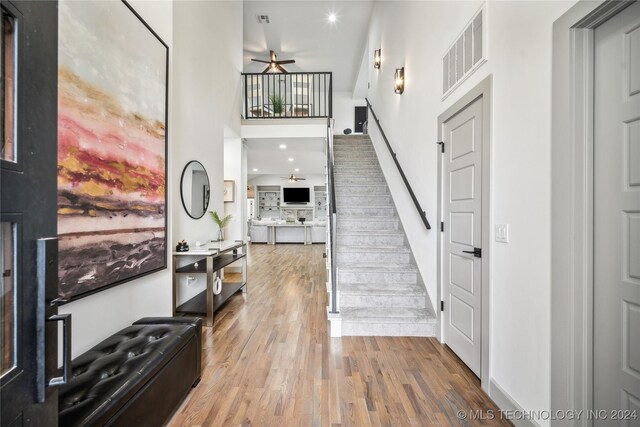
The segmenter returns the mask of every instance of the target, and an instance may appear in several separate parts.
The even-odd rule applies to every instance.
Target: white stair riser
[[[337,221],[337,226],[338,230],[361,231],[397,231],[399,228],[399,219],[383,220],[370,219],[342,219]]]
[[[383,294],[387,291],[391,293],[404,293],[413,295],[424,294],[425,292],[423,285],[407,283],[396,283],[392,284],[376,283],[343,283],[340,284],[340,289],[353,294],[361,294],[370,292],[374,294]]]
[[[369,207],[361,207],[337,207],[338,218],[353,216],[388,217],[397,216],[394,208],[390,206],[380,207],[375,206]]]
[[[373,157],[369,158],[356,157],[352,158],[336,158],[334,163],[336,168],[341,167],[347,166],[351,166],[360,167],[368,165],[377,166],[379,165],[377,158]]]
[[[342,252],[338,251],[336,257],[338,265],[348,263],[348,264],[361,263],[366,264],[389,263],[410,263],[410,254],[406,252],[349,252]]]
[[[334,171],[334,177],[336,178],[336,182],[340,177],[344,177],[363,176],[363,175],[370,176],[379,176],[384,177],[384,175],[380,168],[366,167],[368,168],[360,168],[351,167],[347,168],[336,168]]]
[[[335,195],[355,195],[376,194],[380,195],[389,194],[389,191],[386,185],[379,184],[381,185],[369,185],[365,186],[361,185],[336,185],[335,190]]]
[[[335,185],[343,185],[352,184],[356,185],[373,184],[378,185],[385,184],[386,186],[386,181],[382,173],[370,173],[366,176],[361,173],[357,173],[345,171],[338,173],[334,173],[335,181]]]
[[[334,152],[334,158],[335,162],[349,161],[353,161],[363,159],[370,160],[374,160],[378,163],[378,159],[375,151],[371,150],[371,151],[362,150],[360,151],[354,151]]]
[[[393,202],[390,195],[377,195],[363,196],[351,195],[347,196],[337,195],[336,200],[337,206],[354,206],[373,205],[380,206],[387,205],[391,206]]]
[[[381,235],[381,234],[376,235],[370,234],[357,234],[341,235],[339,232],[337,239],[338,245],[347,245],[352,246],[369,245],[376,246],[380,245],[387,246],[403,246],[405,242],[404,236],[401,234]]]
[[[382,322],[378,323],[374,322],[353,322],[343,319],[342,322],[342,336],[408,336],[431,337],[436,336],[436,327],[435,323],[396,323]]]
[[[379,283],[416,283],[418,278],[416,272],[401,272],[379,271],[356,271],[342,270],[339,265],[338,268],[337,279],[339,284],[343,282],[354,283],[370,283],[374,282]]]
[[[402,295],[389,295],[353,294],[342,291],[341,294],[341,307],[384,307],[386,306],[398,308],[402,307],[411,308],[426,308],[426,299],[424,294],[420,295],[414,295],[410,294]]]

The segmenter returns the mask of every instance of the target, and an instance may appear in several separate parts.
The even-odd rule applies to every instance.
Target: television
[[[310,203],[310,188],[303,188],[283,187],[283,203],[295,204]]]

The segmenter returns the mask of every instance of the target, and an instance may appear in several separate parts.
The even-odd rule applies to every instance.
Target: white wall
[[[339,135],[343,134],[344,129],[349,128],[354,131],[355,122],[354,111],[354,106],[366,106],[366,103],[364,99],[353,99],[351,92],[333,92],[333,117],[335,121],[334,124],[334,134]]]
[[[479,1],[467,2],[377,2],[373,13],[368,45],[372,57],[374,49],[382,48],[383,58],[381,70],[370,69],[370,99],[423,208],[434,227],[428,233],[424,228],[373,125],[369,126],[407,234],[434,304],[437,288],[437,164],[439,157],[437,146],[437,117],[471,88],[489,75],[493,75],[491,148],[491,222],[510,223],[510,242],[482,249],[490,253],[492,263],[490,333],[490,376],[523,408],[532,410],[550,408],[550,148],[551,32],[553,22],[575,2],[491,1],[487,3],[488,61],[445,100],[441,102],[442,84],[441,57],[471,17],[483,3]],[[405,66],[405,93],[399,96],[393,93],[393,69]]]
[[[111,334],[145,316],[171,316],[171,253],[175,241],[185,239],[191,242],[214,236],[216,231],[210,219],[193,220],[184,212],[180,198],[180,178],[182,170],[189,160],[198,159],[206,168],[211,181],[211,207],[222,209],[223,157],[223,129],[225,124],[240,135],[240,73],[242,62],[242,3],[231,1],[201,2],[154,0],[131,0],[130,4],[158,34],[169,47],[170,63],[169,81],[168,166],[167,186],[168,202],[168,265],[167,269],[62,306],[59,312],[73,314],[73,355],[77,356]]]
[[[198,159],[204,166],[209,174],[211,193],[208,210],[224,211],[223,195],[224,177],[224,137],[232,138],[240,134],[241,99],[242,37],[242,3],[235,1],[174,1],[174,81],[173,100],[175,115],[172,123],[175,142],[172,151],[175,176],[180,176],[181,171],[189,160]],[[173,241],[185,240],[192,244],[196,241],[205,242],[217,238],[217,227],[208,214],[198,220],[190,218],[178,200],[173,206]],[[206,285],[203,275],[193,275],[197,279],[187,285],[185,277],[181,277],[177,298],[179,304],[202,291]],[[179,181],[174,180],[173,185],[178,193]]]
[[[247,184],[246,173],[246,165],[243,159],[245,156],[243,144],[241,138],[225,138],[224,143],[224,180],[233,180],[235,184],[234,202],[224,202],[224,215],[232,214],[232,218],[225,231],[225,239],[232,240],[240,240],[244,234],[246,219],[246,188]]]

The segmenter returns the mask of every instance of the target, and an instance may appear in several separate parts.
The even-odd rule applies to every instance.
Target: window
[[[16,277],[15,273],[16,269],[16,224],[9,222],[0,222],[0,272],[2,276],[0,284],[0,378],[15,367],[16,359],[15,355],[16,351]]]
[[[0,44],[0,95],[2,100],[0,103],[0,136],[2,139],[1,144],[0,159],[14,163],[17,162],[17,144],[15,131],[16,79],[16,44],[17,38],[16,19],[6,9],[2,8],[2,17],[0,23],[0,30],[2,37]]]

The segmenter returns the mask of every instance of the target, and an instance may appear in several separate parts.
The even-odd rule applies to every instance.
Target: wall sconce
[[[381,49],[378,49],[374,51],[374,68],[376,69],[380,69],[381,61]]]
[[[397,94],[402,94],[404,91],[404,67],[400,68],[395,69],[394,81],[394,92]]]

